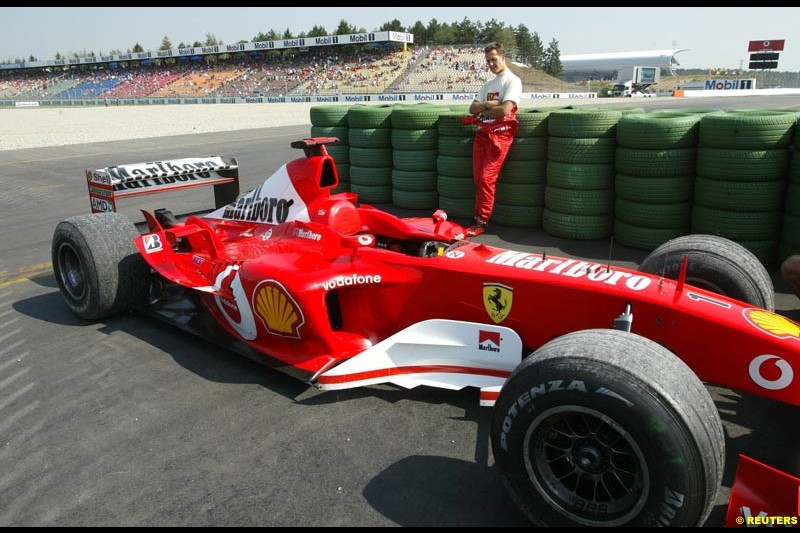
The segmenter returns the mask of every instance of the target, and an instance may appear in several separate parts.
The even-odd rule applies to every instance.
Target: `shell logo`
[[[743,311],[743,315],[748,322],[758,329],[776,337],[783,339],[800,339],[800,325],[780,315],[760,309],[749,308]]]
[[[253,295],[253,307],[270,334],[300,339],[299,329],[305,322],[303,313],[296,301],[291,297],[282,284],[274,280],[264,280],[255,288]]]

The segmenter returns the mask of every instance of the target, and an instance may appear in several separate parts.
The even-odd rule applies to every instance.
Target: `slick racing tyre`
[[[640,265],[639,271],[658,275],[674,280],[679,276],[684,255],[688,256],[686,283],[771,311],[775,309],[775,293],[770,275],[756,256],[742,245],[728,239],[714,235],[692,234],[676,238],[663,244],[651,252]]]
[[[118,213],[102,213],[72,217],[59,223],[54,232],[51,245],[51,252],[54,274],[65,302],[78,317],[91,320],[104,318],[130,309],[132,305],[144,299],[148,292],[149,268],[134,244],[134,239],[138,234],[134,225],[127,217]]]
[[[665,348],[641,336],[617,330],[595,329],[574,332],[552,340],[528,357],[511,373],[496,402],[491,428],[492,452],[511,496],[532,523],[553,526],[699,526],[707,519],[719,489],[724,465],[724,435],[718,411],[701,381],[683,362]]]

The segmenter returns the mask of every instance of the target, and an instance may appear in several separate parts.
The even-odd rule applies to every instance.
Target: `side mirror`
[[[342,237],[342,245],[347,248],[372,247],[376,245],[376,239],[374,235],[370,234],[361,234],[357,235],[351,235]]]
[[[360,234],[356,235],[343,236],[341,242],[343,247],[352,249],[350,260],[351,262],[355,259],[357,251],[360,247],[374,247],[376,243],[376,239],[374,235],[370,234]]]
[[[439,233],[439,230],[443,222],[447,220],[448,216],[445,210],[439,209],[434,212],[432,216],[434,224],[434,233]]]

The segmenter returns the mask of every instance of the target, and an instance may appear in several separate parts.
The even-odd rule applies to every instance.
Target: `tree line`
[[[376,31],[388,31],[407,32],[414,35],[414,44],[418,46],[457,45],[474,45],[479,46],[495,41],[503,44],[510,59],[545,72],[558,78],[563,72],[558,41],[552,38],[546,47],[537,32],[531,32],[524,23],[512,26],[493,18],[487,22],[472,21],[466,17],[460,22],[440,22],[433,18],[426,24],[418,20],[413,25],[406,27],[397,19],[385,22]],[[307,32],[301,32],[295,36],[288,28],[283,32],[272,29],[258,32],[251,41],[272,41],[285,39],[366,33],[366,28],[357,27],[342,19],[332,32],[320,25],[315,25]],[[176,48],[183,48],[220,45],[225,44],[212,33],[207,33],[204,41],[197,40],[191,43],[180,42]],[[125,52],[119,49],[110,50],[108,54],[137,53],[145,50],[137,41],[134,46]],[[172,41],[165,35],[158,50],[168,50],[174,48]],[[96,53],[84,51],[72,53],[72,57],[94,57]],[[30,55],[27,61],[37,61],[36,56]],[[62,55],[57,51],[55,59],[63,59]],[[12,62],[20,63],[25,60],[18,58]],[[248,42],[241,39],[238,43]]]
[[[501,42],[507,50],[509,58],[557,77],[563,72],[558,41],[552,38],[546,47],[537,32],[531,32],[525,24],[521,23],[515,27],[493,18],[487,22],[478,21],[474,22],[466,17],[460,22],[446,23],[432,19],[426,24],[418,20],[413,25],[406,27],[397,19],[386,22],[374,31],[388,31],[407,32],[414,35],[414,44],[425,46],[448,45],[481,45],[491,42]],[[333,32],[317,24],[309,31],[294,35],[288,28],[282,32],[271,29],[266,32],[260,32],[253,37],[252,41],[270,41],[284,39],[367,33],[365,28],[355,26],[343,19]]]

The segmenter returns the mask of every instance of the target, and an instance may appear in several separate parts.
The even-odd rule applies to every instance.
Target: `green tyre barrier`
[[[310,110],[310,121],[313,126],[332,127],[348,127],[348,114],[351,106],[337,105],[323,105],[321,106],[312,106]]]
[[[475,196],[475,191],[474,180],[470,177],[456,177],[439,174],[437,180],[437,190],[440,194],[440,198],[443,196],[448,198],[457,199],[467,199],[474,200]]]
[[[634,202],[617,197],[614,202],[614,211],[616,219],[631,225],[648,228],[688,228],[691,224],[693,206],[691,201],[672,204],[650,204]]]
[[[549,161],[546,168],[546,180],[548,185],[568,189],[611,189],[614,184],[614,164],[598,164],[592,165],[588,164],[564,163]]]
[[[597,164],[614,163],[616,146],[616,139],[610,138],[563,138],[550,136],[548,140],[547,149],[547,160],[568,163]]]
[[[397,207],[408,209],[436,209],[438,205],[438,193],[435,191],[407,191],[392,189],[392,204]]]
[[[392,184],[392,167],[363,167],[351,164],[350,169],[350,179],[351,183],[356,185],[377,186],[388,186]]]
[[[683,227],[675,228],[657,228],[645,227],[628,224],[616,218],[614,224],[614,239],[616,243],[633,248],[641,250],[652,251],[662,244],[674,238],[689,234],[690,228],[688,225]]]
[[[360,148],[392,148],[391,134],[392,130],[388,128],[355,128],[351,127],[349,130],[349,143],[351,147]]]
[[[310,133],[311,137],[336,137],[340,140],[338,144],[349,144],[348,135],[349,137],[349,128],[346,126],[311,126]]]
[[[544,194],[544,204],[548,209],[562,214],[575,215],[601,215],[612,214],[614,209],[614,193],[612,189],[589,190],[567,189],[547,185]]]
[[[761,212],[755,213],[715,209],[695,204],[693,208],[692,223],[692,233],[699,233],[717,235],[736,241],[762,241],[776,238],[779,234],[781,227],[782,211]]]
[[[694,114],[669,115],[653,113],[649,114],[627,115],[622,117],[617,125],[617,140],[620,146],[636,149],[659,149],[692,148],[697,145],[698,140],[701,116]]]
[[[695,182],[694,203],[708,207],[733,211],[756,212],[781,210],[784,205],[785,201],[786,182],[782,180],[777,180],[761,182],[735,181],[727,181],[697,176]]]
[[[358,185],[351,182],[350,190],[358,195],[359,202],[369,204],[373,203],[384,204],[389,204],[392,200],[392,189],[391,185],[384,186]]]
[[[695,175],[657,177],[633,176],[617,173],[614,187],[617,196],[626,200],[647,204],[673,204],[691,201],[693,196]]]
[[[745,181],[762,182],[785,179],[788,173],[790,153],[787,149],[761,150],[727,149],[711,148],[702,146],[698,148],[696,170],[697,174],[707,177],[732,181]]]
[[[462,198],[453,198],[439,194],[439,208],[445,210],[449,217],[462,218],[472,218],[474,213],[475,203],[474,199]]]
[[[436,191],[438,174],[435,170],[431,171],[405,171],[394,168],[391,174],[391,182],[394,189],[405,191],[419,192],[424,191]]]
[[[597,215],[579,215],[560,213],[545,207],[543,214],[542,223],[543,230],[550,235],[562,238],[584,240],[604,238],[610,237],[613,233],[613,214]]]
[[[541,205],[529,206],[507,205],[496,202],[494,206],[490,221],[495,224],[506,226],[532,228],[541,226],[542,218],[544,207]]]
[[[616,127],[623,114],[619,111],[590,108],[580,108],[578,109],[562,109],[551,112],[548,117],[548,135],[556,137],[585,138],[594,138],[605,137],[616,138]]]
[[[381,105],[356,105],[351,107],[347,115],[347,120],[350,127],[355,128],[371,129],[376,128],[391,128],[391,115],[394,105],[390,104],[383,104]]]
[[[514,184],[498,182],[496,185],[496,190],[495,201],[506,206],[523,206],[544,205],[545,201],[545,196],[544,191],[545,187],[545,183],[533,184]]]
[[[439,136],[436,129],[429,129],[407,130],[393,128],[391,131],[391,145],[394,150],[437,150],[438,146]]]
[[[790,144],[797,117],[797,112],[760,110],[720,112],[703,115],[700,124],[699,141],[702,146],[710,148],[763,150],[785,148]]]
[[[628,175],[657,177],[686,175],[695,173],[695,160],[697,156],[697,149],[693,148],[662,149],[656,150],[647,150],[618,147],[616,151],[615,165],[618,172]]]

